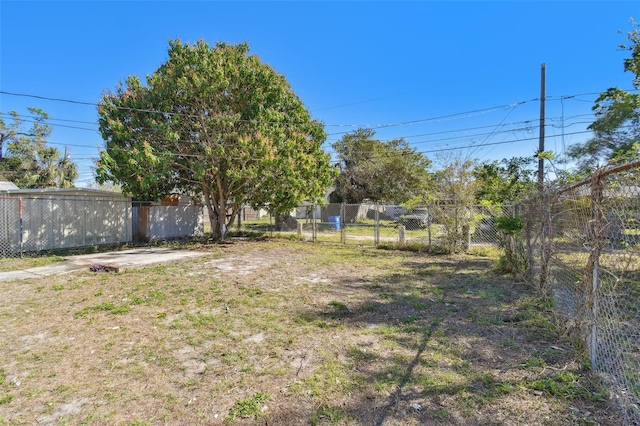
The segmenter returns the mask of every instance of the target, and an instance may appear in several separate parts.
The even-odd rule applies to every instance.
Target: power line
[[[326,127],[344,127],[376,129],[395,127],[461,119],[491,112],[496,110],[508,108],[512,109],[518,106],[531,102],[538,101],[538,98],[528,100],[520,101],[513,103],[496,106],[435,117],[431,117],[415,120],[390,123],[366,124],[330,124],[322,123]],[[27,97],[52,101],[94,106],[99,106],[99,104],[89,102],[21,93],[17,93],[4,91],[0,91],[0,94],[15,96]],[[153,110],[121,107],[116,108],[134,111],[161,114],[194,117],[194,115],[175,113]],[[580,96],[594,95],[599,93],[594,92],[552,97],[553,100],[573,99]],[[48,124],[52,126],[70,128],[78,130],[97,131],[96,129],[86,128],[53,123]],[[298,123],[268,122],[253,120],[237,120],[241,122],[248,122],[281,124],[300,124]],[[75,122],[85,124],[95,124],[87,121],[56,119],[51,120],[67,122]],[[327,137],[342,135],[349,133],[349,131],[343,132],[328,133]],[[448,131],[455,132],[469,130],[473,128]],[[399,136],[398,138],[402,137],[407,138],[415,136]],[[34,122],[33,120],[29,121],[25,119],[26,122]]]
[[[410,154],[424,154],[441,152],[446,151],[458,150],[462,149],[475,148],[498,145],[515,143],[520,142],[533,141],[538,140],[538,137],[533,137],[529,138],[525,138],[506,140],[507,141],[492,142],[451,147],[443,147],[435,149],[427,150],[415,151]],[[591,133],[591,131],[579,131],[577,132],[566,133],[566,135],[575,135],[582,134]],[[398,152],[393,154],[402,155],[408,155],[402,152]],[[373,158],[377,157],[374,154]],[[387,155],[390,153],[386,153]]]
[[[19,97],[24,97],[50,101],[61,102],[75,104],[93,106],[98,106],[98,104],[91,102],[72,100],[60,98],[56,98],[37,95],[30,94],[18,93],[4,91],[0,91],[0,95],[1,94]]]
[[[61,119],[49,117],[46,118],[47,121],[58,121],[75,123],[86,124],[96,124],[96,122],[76,120],[65,119]],[[13,114],[0,112],[0,116],[4,116],[8,118],[19,117],[24,117],[29,118],[29,119],[33,117],[31,115],[17,114]]]
[[[443,116],[393,123],[371,124],[325,124],[325,126],[338,127],[362,127],[375,129],[417,124],[450,119],[484,113],[503,108],[516,106],[530,102],[536,101],[537,99],[519,101],[514,103],[457,113]],[[37,95],[0,91],[0,94],[15,96],[26,97],[44,100],[94,106],[100,106],[100,104],[59,98],[54,98]],[[123,107],[113,106],[118,109],[166,115],[172,115],[196,118],[201,116],[197,115],[137,108]],[[300,123],[292,123],[274,122],[251,120],[237,120],[247,122],[259,122],[265,124],[273,123],[274,124],[302,124]]]
[[[401,122],[366,125],[344,124],[325,124],[325,126],[358,127],[369,127],[375,129],[450,120],[464,118],[505,108],[510,108],[509,114],[519,105],[538,100],[538,98],[519,102],[441,116]],[[492,136],[501,133],[512,133],[518,131],[528,131],[530,126],[523,128],[509,129],[469,135],[413,142],[413,144],[432,143],[447,140],[452,140],[485,136],[485,142]],[[1,94],[16,96],[21,96],[60,102],[97,106],[99,104],[87,102],[19,93],[0,91]],[[439,132],[425,133],[404,137],[409,138],[439,134],[462,132],[476,129],[496,127],[496,125],[490,126],[480,126]],[[533,140],[530,138],[491,143],[484,143],[451,148],[440,148],[439,150],[447,150],[469,148],[475,148],[490,145],[512,143],[520,141]],[[596,93],[581,93],[583,94],[568,95],[557,97],[561,102],[565,99],[571,99],[581,96],[591,95]],[[504,120],[497,125],[503,128],[509,125],[523,123],[529,124],[534,120],[529,120],[504,124]],[[96,131],[95,129],[82,128],[75,126],[69,126],[55,123],[51,126],[76,128],[81,130]],[[124,108],[144,112],[168,114],[160,111]],[[60,145],[93,148],[93,145],[59,144]],[[563,128],[579,124],[586,124],[586,122],[576,122],[562,125]],[[71,120],[55,119],[56,121],[71,122],[81,122],[78,120]],[[326,135],[333,136],[349,132],[340,132]],[[574,132],[566,135],[589,133],[585,132]],[[437,152],[438,150],[428,150],[421,153]],[[572,117],[560,117],[563,121]],[[588,116],[584,114],[573,117]],[[325,141],[322,145],[329,142]],[[88,124],[90,122],[82,122]],[[403,137],[395,137],[398,139]]]

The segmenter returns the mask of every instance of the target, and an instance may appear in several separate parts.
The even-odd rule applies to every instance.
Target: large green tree
[[[594,131],[594,137],[585,143],[573,145],[569,148],[567,153],[570,158],[578,160],[578,172],[587,173],[595,167],[610,163],[623,163],[640,159],[640,94],[626,91],[613,86],[599,95],[593,108],[596,118],[594,122],[589,128]],[[619,46],[630,52],[630,56],[624,60],[624,71],[634,73],[633,82],[634,89],[640,89],[640,31],[636,28],[637,24],[632,21],[633,30],[627,33],[628,43]]]
[[[430,181],[429,169],[431,161],[413,148],[403,139],[395,139],[388,141],[381,141],[374,138],[376,132],[371,129],[359,129],[353,132],[345,134],[341,139],[333,144],[333,148],[339,160],[340,174],[336,180],[336,188],[331,198],[335,202],[359,203],[366,199],[373,201],[402,202],[425,195]]]
[[[56,148],[47,145],[47,140],[53,129],[47,124],[48,114],[40,109],[31,107],[28,109],[31,115],[32,126],[28,129],[24,128],[22,117],[15,111],[11,111],[8,115],[12,118],[8,124],[0,114],[0,178],[13,182],[19,187],[24,189],[35,188],[65,188],[73,186],[74,180],[78,177],[77,166],[70,159],[68,155],[61,156],[60,151]]]
[[[250,53],[248,44],[217,43],[212,48],[204,41],[188,44],[177,40],[169,42],[168,60],[147,77],[144,86],[138,77],[131,76],[113,92],[103,96],[99,106],[99,126],[106,144],[97,164],[97,179],[99,183],[112,182],[121,186],[125,192],[141,198],[154,200],[175,191],[202,198],[209,213],[214,239],[222,239],[243,204],[248,203],[254,207],[265,206],[274,214],[285,214],[301,202],[321,200],[335,176],[328,155],[320,148],[326,137],[323,125],[313,119],[284,77]]]
[[[473,171],[475,179],[475,195],[478,202],[486,202],[497,205],[512,204],[522,201],[530,196],[536,188],[536,158],[532,156],[530,157],[515,157],[498,161],[485,162],[477,165]]]

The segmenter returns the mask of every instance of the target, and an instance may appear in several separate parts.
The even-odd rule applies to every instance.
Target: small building
[[[115,192],[81,188],[62,188],[18,189],[14,188],[3,190],[4,196],[0,198],[0,249],[4,252],[27,252],[94,245],[124,243],[132,240],[132,213],[131,198]]]
[[[8,181],[0,181],[0,194],[10,190],[16,190],[20,188],[13,183]]]

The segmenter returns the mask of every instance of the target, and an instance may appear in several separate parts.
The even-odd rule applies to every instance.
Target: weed
[[[262,413],[261,409],[262,405],[269,397],[266,393],[258,392],[251,397],[236,402],[230,409],[229,414],[225,420],[228,423],[232,423],[237,418],[257,418],[261,417]]]
[[[437,418],[442,420],[443,419],[449,416],[449,414],[447,410],[445,409],[439,409],[434,412],[434,414]]]
[[[364,313],[367,312],[376,312],[378,308],[379,305],[373,302],[366,302],[362,304],[359,310]]]
[[[329,306],[335,307],[338,311],[344,311],[344,312],[348,311],[348,309],[347,305],[341,302],[337,301],[331,301],[330,303],[329,301]]]
[[[323,363],[312,376],[303,381],[296,383],[291,386],[291,390],[302,393],[306,393],[317,398],[323,398],[327,395],[348,392],[354,384],[350,374],[351,370],[344,364],[333,361]]]
[[[309,312],[302,312],[293,318],[294,322],[301,325],[306,325],[312,323],[314,320],[314,316]]]
[[[417,316],[413,315],[410,315],[403,317],[402,320],[403,323],[408,324],[412,323],[418,320],[419,319]]]
[[[13,395],[9,394],[3,397],[0,397],[0,405],[6,404],[10,403],[13,399]]]
[[[130,426],[148,426],[151,424],[147,422],[146,421],[134,419],[134,420],[128,422],[127,425]]]
[[[217,319],[215,315],[207,314],[199,312],[193,314],[188,312],[185,317],[197,328],[212,327],[217,323]]]
[[[416,377],[416,383],[423,387],[423,391],[428,394],[439,394],[443,393],[450,394],[455,394],[459,391],[460,385],[460,377],[456,374],[452,372],[437,372],[437,371],[430,374],[423,374]]]
[[[512,336],[507,339],[500,342],[500,346],[504,347],[505,348],[512,348],[518,346],[518,343],[515,337],[513,336]]]
[[[74,318],[82,318],[87,316],[91,312],[107,312],[113,314],[125,314],[131,311],[131,307],[127,305],[117,305],[111,302],[105,302],[98,305],[91,307],[86,307],[79,311],[74,314]]]
[[[581,383],[581,378],[576,374],[568,372],[561,372],[545,378],[533,381],[528,381],[524,382],[524,386],[530,389],[542,391],[551,396],[556,396],[568,399],[577,399],[582,398],[593,401],[604,401],[604,392],[597,391],[593,392]]]
[[[512,392],[517,388],[514,384],[507,382],[497,381],[491,373],[484,373],[479,376],[479,380],[483,388],[482,395],[483,397],[493,399]]]
[[[347,351],[348,356],[353,359],[357,362],[370,362],[374,361],[378,359],[378,355],[372,352],[368,352],[364,350],[357,346],[351,346]]]
[[[262,290],[258,288],[254,288],[242,287],[240,288],[243,294],[249,297],[253,297],[258,296],[263,294]]]
[[[346,415],[345,411],[338,407],[334,407],[327,405],[322,405],[315,411],[311,419],[311,425],[316,426],[322,423],[327,422],[331,424],[336,424],[340,422]]]
[[[144,301],[141,297],[137,296],[135,296],[131,298],[131,304],[134,305],[140,305],[144,303]]]
[[[524,366],[528,368],[537,367],[542,367],[546,365],[546,364],[545,360],[536,353],[537,354],[534,354],[524,362]]]
[[[475,256],[487,257],[496,258],[502,253],[499,248],[493,245],[474,245],[468,250],[468,254]]]

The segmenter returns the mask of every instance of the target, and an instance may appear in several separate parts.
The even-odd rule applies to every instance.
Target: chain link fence
[[[294,235],[303,240],[377,246],[381,244],[421,244],[429,250],[439,250],[443,248],[452,251],[467,250],[470,246],[485,245],[495,246],[500,243],[500,235],[494,225],[494,217],[504,215],[514,215],[513,206],[470,206],[463,209],[444,203],[436,203],[409,208],[396,204],[363,203],[353,204],[304,205],[295,209],[287,216],[281,218],[280,223],[264,209],[256,210],[246,208],[242,209],[236,230],[264,232],[270,233],[277,232]]]
[[[21,256],[23,252],[23,219],[22,215],[23,207],[21,198],[11,197],[0,197],[0,257],[7,257]]]
[[[0,256],[5,257],[20,257],[25,254],[48,250],[81,247],[93,245],[121,243],[131,241],[131,202],[122,200],[76,197],[25,197],[5,196],[0,198]]]
[[[70,196],[0,196],[0,258],[21,257],[28,253],[37,253],[43,251],[125,243],[136,241],[145,242],[203,235],[203,221],[202,206],[191,203],[170,202],[154,203],[132,203],[130,198],[117,195],[110,196],[96,195]]]
[[[514,209],[523,219],[523,227],[519,235],[522,272],[524,277],[551,299],[560,324],[587,348],[592,369],[599,373],[628,424],[640,424],[640,166],[639,162],[597,172],[591,179],[571,186],[547,192],[542,196]]]

